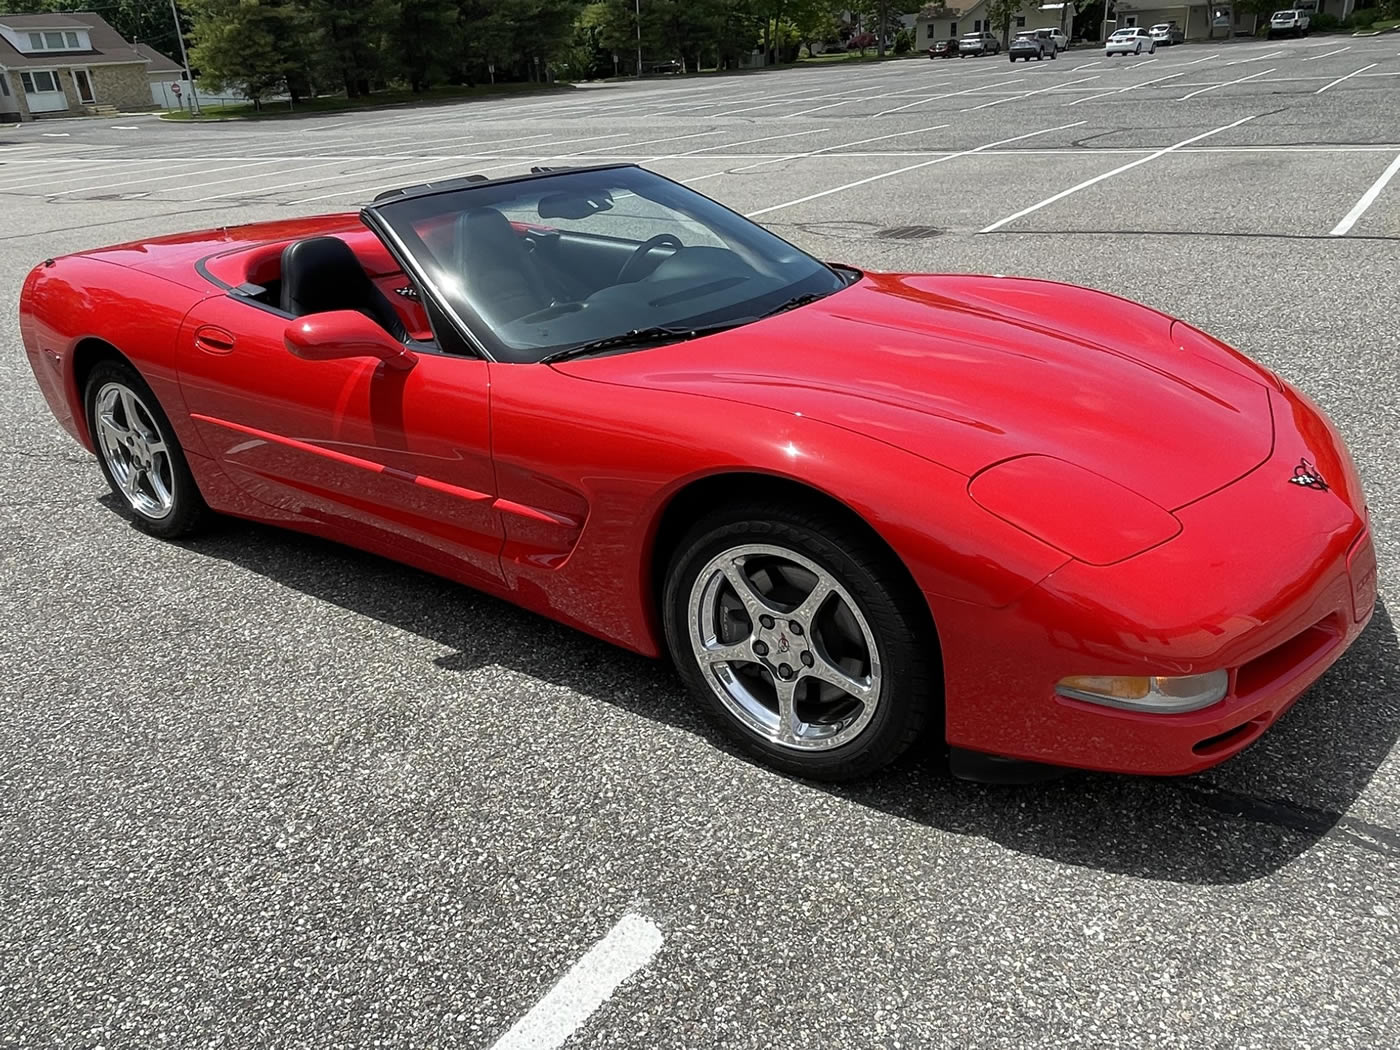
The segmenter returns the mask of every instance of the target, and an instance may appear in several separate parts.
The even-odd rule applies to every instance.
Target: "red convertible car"
[[[748,750],[787,772],[831,780],[869,774],[921,742],[947,745],[956,773],[987,778],[1043,773],[1047,765],[1154,774],[1185,774],[1214,764],[1256,740],[1355,639],[1372,613],[1377,576],[1365,502],[1350,455],[1322,412],[1297,389],[1191,325],[1105,293],[1033,279],[872,273],[821,262],[709,199],[637,166],[618,165],[488,180],[476,176],[388,192],[361,212],[167,236],[44,261],[26,278],[20,307],[23,345],[56,419],[89,450],[137,522],[159,537],[189,534],[214,511],[312,532],[453,578],[648,656],[670,655],[697,700]]]

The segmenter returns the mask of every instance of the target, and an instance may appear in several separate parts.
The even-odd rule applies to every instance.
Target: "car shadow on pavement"
[[[932,743],[885,774],[855,785],[808,785],[855,803],[946,832],[985,838],[1012,850],[1069,864],[1147,878],[1199,884],[1239,883],[1268,875],[1303,854],[1324,836],[1349,847],[1400,859],[1400,832],[1347,814],[1400,737],[1400,645],[1392,618],[1382,602],[1365,633],[1285,717],[1246,752],[1203,774],[1185,778],[1152,778],[1068,772],[1060,779],[1027,786],[988,786],[956,780],[947,771],[940,746]],[[504,667],[703,736],[739,760],[744,760],[700,714],[669,666],[637,656],[491,597],[380,558],[306,536],[265,526],[230,521],[182,546],[195,553],[229,562],[322,601],[418,635],[453,651],[435,661],[442,668],[463,673],[490,666]]]

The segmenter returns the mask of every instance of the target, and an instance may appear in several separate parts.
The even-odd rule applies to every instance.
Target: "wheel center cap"
[[[754,654],[772,673],[785,680],[792,680],[805,668],[811,668],[814,663],[805,629],[795,621],[779,621],[769,628],[757,623],[752,637]]]

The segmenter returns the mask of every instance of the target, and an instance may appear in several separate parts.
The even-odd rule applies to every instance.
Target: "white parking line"
[[[283,185],[288,189],[351,179],[360,179],[364,181],[378,181],[378,176],[389,172],[428,167],[442,163],[441,159],[421,158],[412,162],[324,177],[312,180],[292,180]],[[625,137],[625,133],[615,133],[610,135],[590,136],[533,144],[541,147],[583,141],[596,141],[609,138]],[[351,190],[285,202],[288,206],[353,194],[360,191]],[[196,199],[193,203],[201,203],[230,196],[238,196],[242,191],[233,192]],[[510,167],[513,161],[496,167]],[[350,158],[357,163],[365,158]],[[480,170],[496,170],[494,167]],[[548,157],[559,156],[551,153]]]
[[[1088,121],[1078,121],[1072,123],[1039,130],[939,157],[872,176],[783,203],[745,213],[750,218],[790,207],[911,171],[989,150],[1001,145],[1052,132],[1083,125]]]
[[[1381,175],[1361,197],[1343,219],[1330,232],[1330,236],[1343,236],[1349,231],[1371,205],[1391,179],[1400,171],[1400,155],[1397,155]]]
[[[1184,73],[1175,73],[1118,89],[1074,100],[1065,105],[1072,106],[1082,103],[1095,100],[1110,95],[1120,94],[1138,88],[1143,87],[1184,76]]]
[[[1097,74],[1060,84],[1053,84],[1046,87],[1028,92],[1016,94],[1006,98],[1001,98],[976,106],[961,110],[961,112],[970,112],[986,108],[1010,101],[1022,99],[1097,79],[1101,76]]]
[[[1351,49],[1351,44],[1320,55],[1311,56],[1301,61],[1308,62],[1335,55]]]
[[[650,157],[638,163],[646,163],[653,161],[684,158],[728,147],[756,142],[766,142],[821,133],[831,130],[828,128],[816,128],[779,135],[767,135],[694,149],[679,153]]]
[[[1192,61],[1179,64],[1182,66],[1190,66],[1219,57],[1219,53],[1214,53]]]
[[[681,180],[686,185],[725,175],[749,171],[770,165],[796,159],[808,159],[859,145],[947,128],[947,123],[933,126],[832,145],[805,152],[778,156],[769,158],[737,168]],[[835,154],[839,157],[845,154]]]
[[[705,132],[671,136],[618,144],[565,154],[556,154],[555,156],[579,157],[594,153],[605,152],[618,152],[631,147],[662,142],[713,136],[723,134],[723,129]],[[604,136],[608,137],[621,137],[619,136]]]
[[[492,1046],[490,1050],[552,1050],[563,1045],[622,984],[650,963],[663,944],[664,938],[659,928],[651,920],[632,914],[623,917],[604,938],[576,963],[544,997]]]
[[[1262,60],[1279,56],[1285,54],[1285,50],[1279,50],[1268,54],[1241,59],[1225,63],[1228,66]]]
[[[1339,84],[1372,68],[1379,63],[1371,63],[1371,64],[1337,79],[1317,90],[1314,94],[1320,94]]]
[[[1184,101],[1205,93],[1251,80],[1264,76],[1274,71],[1276,66],[1232,81],[1214,84],[1183,96],[1177,101]]]
[[[1089,179],[1008,216],[982,229],[979,233],[989,233],[1005,225],[1091,186],[1131,169],[1178,150],[1193,143],[1215,135],[1223,131],[1237,127],[1255,118],[1249,116],[1231,123],[1181,141],[1107,172]]]
[[[890,114],[904,111],[931,101],[974,93],[982,88],[990,86],[990,82],[972,86],[960,91],[923,97],[905,105],[882,111],[873,115],[876,118]],[[1012,80],[1007,82],[1016,82]]]

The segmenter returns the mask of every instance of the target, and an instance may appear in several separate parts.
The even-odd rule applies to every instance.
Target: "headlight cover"
[[[1176,536],[1182,530],[1179,520],[1166,509],[1127,488],[1090,471],[1054,457],[1032,454],[1002,461],[978,473],[969,484],[969,496],[985,510],[1055,548],[1090,565],[1105,566],[1135,556]]]
[[[1069,698],[1123,709],[1155,713],[1179,713],[1197,710],[1219,702],[1229,690],[1229,675],[1227,670],[1221,669],[1201,674],[1182,676],[1117,676],[1081,675],[1064,678],[1056,686],[1056,694]]]

